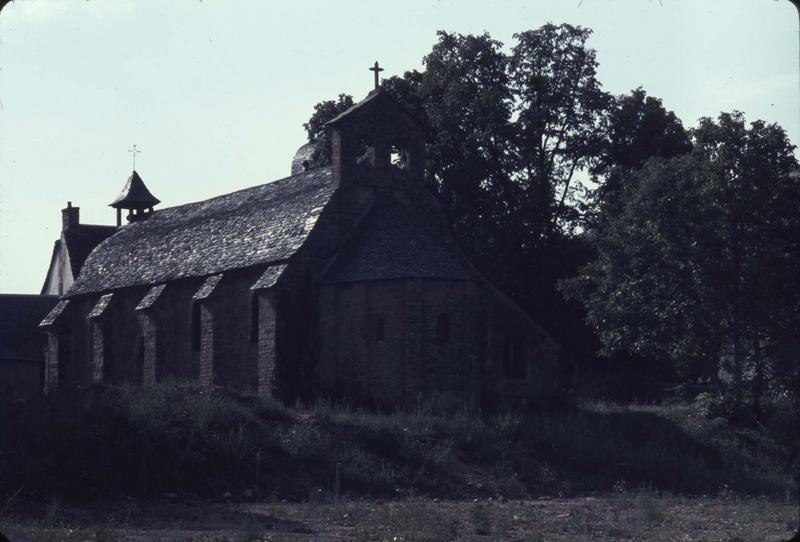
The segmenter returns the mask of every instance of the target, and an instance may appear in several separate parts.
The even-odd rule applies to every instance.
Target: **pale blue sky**
[[[194,201],[286,176],[294,150],[306,140],[302,126],[316,102],[347,91],[360,100],[370,89],[373,75],[366,70],[377,58],[391,75],[419,67],[440,29],[464,33],[488,32],[508,45],[514,32],[537,27],[549,21],[584,25],[595,30],[589,44],[598,51],[599,79],[607,90],[618,94],[639,86],[659,98],[691,128],[699,117],[739,108],[754,119],[781,123],[798,142],[798,19],[788,0],[593,0],[405,0],[401,2],[364,1],[166,0],[15,0],[0,13],[0,292],[39,293],[60,227],[60,210],[69,199],[81,208],[82,222],[112,224],[115,212],[106,205],[115,198],[131,171],[130,146],[139,145],[138,170],[163,207]]]

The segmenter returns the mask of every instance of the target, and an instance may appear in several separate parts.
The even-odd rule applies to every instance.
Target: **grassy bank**
[[[658,496],[646,491],[629,491],[605,496],[501,502],[495,500],[453,501],[418,498],[393,501],[370,499],[346,500],[336,503],[157,503],[127,499],[123,501],[96,503],[89,507],[66,505],[48,507],[45,513],[19,515],[0,519],[0,530],[13,540],[27,540],[31,542],[108,541],[142,542],[155,540],[191,542],[336,541],[495,541],[556,542],[643,540],[653,542],[696,541],[721,542],[785,542],[796,529],[796,509],[785,501],[756,498]]]
[[[645,488],[650,492],[692,495],[768,495],[782,498],[793,488],[787,460],[778,444],[759,428],[737,428],[720,418],[710,420],[691,405],[654,407],[593,404],[560,411],[507,411],[478,415],[426,401],[408,410],[382,414],[323,403],[292,409],[268,400],[171,385],[140,388],[98,388],[62,393],[23,405],[2,405],[0,455],[0,507],[6,499],[72,500],[132,496],[149,498],[334,502],[346,497],[515,498],[580,495]]]

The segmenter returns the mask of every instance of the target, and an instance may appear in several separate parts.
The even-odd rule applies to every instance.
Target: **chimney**
[[[62,209],[62,231],[66,231],[79,225],[79,207],[72,207],[72,202],[68,200],[66,208]]]

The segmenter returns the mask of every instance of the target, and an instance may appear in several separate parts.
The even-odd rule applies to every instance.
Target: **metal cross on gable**
[[[132,154],[133,162],[133,170],[135,170],[135,164],[136,154],[138,154],[142,152],[138,149],[136,144],[134,144],[132,149],[129,149],[128,152]]]
[[[379,86],[379,72],[384,71],[384,69],[380,67],[378,61],[375,61],[374,66],[370,68],[369,69],[369,70],[374,72],[374,84],[376,90]]]

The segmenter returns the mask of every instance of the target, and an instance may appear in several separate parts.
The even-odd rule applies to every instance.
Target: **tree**
[[[487,277],[520,301],[534,316],[547,321],[550,333],[566,346],[592,340],[583,323],[580,305],[564,301],[554,286],[559,278],[572,274],[587,258],[585,243],[572,234],[579,223],[577,172],[592,166],[600,157],[604,135],[603,121],[610,98],[596,80],[596,52],[586,45],[591,31],[577,26],[547,24],[540,28],[516,34],[510,53],[487,33],[475,36],[438,31],[438,39],[424,60],[424,69],[384,80],[381,84],[424,123],[426,132],[426,183],[439,199],[464,250]],[[322,141],[317,122],[339,110],[329,101],[316,106],[309,139]]]
[[[606,354],[621,351],[653,357],[676,364],[686,377],[715,375],[720,366],[730,373],[732,390],[738,402],[743,398],[743,377],[747,368],[754,408],[759,408],[764,382],[765,362],[769,354],[797,324],[797,311],[800,301],[795,281],[800,274],[800,252],[797,241],[800,230],[800,182],[790,174],[798,168],[791,145],[781,127],[759,121],[746,126],[742,113],[721,114],[716,122],[706,117],[692,133],[694,148],[690,153],[669,159],[651,158],[620,187],[624,206],[596,235],[597,259],[583,268],[576,278],[563,282],[564,291],[585,303],[590,324],[598,333]]]
[[[598,184],[597,189],[590,195],[591,211],[587,221],[590,228],[597,228],[619,214],[624,203],[622,182],[635,180],[631,172],[640,169],[648,159],[655,157],[667,159],[687,153],[693,148],[688,133],[674,113],[665,109],[660,99],[648,95],[640,86],[629,94],[615,97],[609,109],[607,120],[607,133],[601,156],[591,173]]]
[[[311,167],[317,167],[321,165],[329,164],[331,160],[330,142],[329,135],[326,129],[326,123],[355,104],[351,96],[346,94],[340,94],[336,100],[329,100],[317,103],[314,107],[314,112],[308,122],[303,125],[307,133],[308,141],[314,144],[315,147],[310,160]]]
[[[510,61],[510,75],[516,103],[518,141],[516,147],[520,171],[534,200],[532,204],[545,221],[546,233],[551,234],[559,225],[569,232],[577,223],[575,209],[566,204],[576,202],[579,183],[575,183],[575,173],[583,169],[589,169],[600,156],[604,133],[603,119],[610,103],[610,96],[602,90],[596,76],[597,61],[594,50],[585,46],[592,30],[565,24],[557,26],[548,23],[539,29],[516,34],[517,44],[513,49]]]

